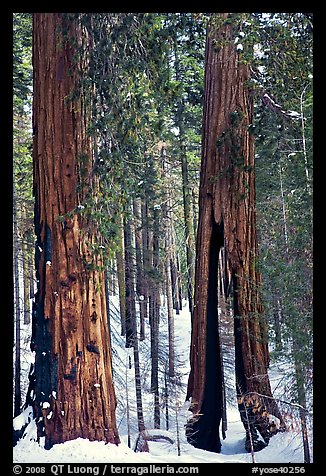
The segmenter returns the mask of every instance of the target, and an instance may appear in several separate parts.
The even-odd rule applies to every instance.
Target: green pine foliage
[[[292,111],[292,116],[288,117],[262,106],[262,102],[256,101],[256,120],[255,124],[256,156],[257,209],[261,251],[261,267],[263,274],[263,288],[267,314],[270,321],[270,337],[274,350],[273,354],[275,358],[290,358],[305,369],[302,378],[307,392],[311,392],[312,378],[312,348],[313,344],[312,321],[312,243],[313,237],[312,218],[312,22],[309,14],[273,14],[260,21],[261,40],[254,63],[255,71],[260,71],[255,77],[259,84],[258,96],[267,93],[285,111]],[[297,386],[295,383],[291,390],[293,401],[297,401]],[[275,326],[275,315],[279,317],[279,331]]]
[[[205,41],[207,15],[186,13],[65,13],[62,32],[64,41],[69,39],[69,23],[76,20],[83,32],[81,44],[75,44],[75,64],[83,60],[79,83],[66,102],[82,95],[90,117],[88,132],[93,139],[95,155],[90,178],[87,167],[88,157],[81,154],[78,158],[81,190],[87,181],[94,185],[72,213],[80,213],[97,227],[102,240],[93,247],[93,254],[103,253],[108,263],[120,245],[121,231],[121,214],[131,214],[130,200],[134,198],[146,199],[149,206],[149,228],[153,225],[154,211],[160,234],[164,236],[163,204],[167,193],[171,199],[178,254],[185,288],[187,271],[180,152],[186,154],[189,176],[189,189],[192,193],[194,228],[196,232],[201,144]],[[290,357],[305,369],[304,386],[308,392],[311,381],[312,357],[312,151],[312,16],[308,13],[236,13],[226,20],[233,23],[233,40],[237,47],[240,61],[250,64],[251,74],[248,84],[254,97],[255,119],[249,128],[255,137],[257,210],[264,301],[269,322],[273,358]],[[13,44],[14,150],[14,176],[21,230],[33,230],[31,101],[32,97],[31,35],[32,23],[31,14],[17,12],[13,17],[14,40]],[[164,277],[157,268],[147,270],[159,284]],[[266,93],[275,107],[270,108],[262,100]],[[165,250],[163,238],[160,242],[160,255],[163,263]],[[274,316],[278,313],[280,321],[279,333],[275,326]],[[180,142],[180,126],[184,137]],[[165,152],[163,165],[162,148]]]
[[[33,188],[32,183],[32,140],[31,117],[32,87],[32,67],[31,63],[32,51],[31,33],[32,31],[32,21],[31,14],[25,13],[14,13],[13,18],[13,126],[13,165],[15,192],[14,198],[17,210],[17,215],[18,233],[21,242],[23,240],[27,241],[29,254],[33,251],[33,239],[31,238],[33,227],[33,210],[34,206],[32,192]]]

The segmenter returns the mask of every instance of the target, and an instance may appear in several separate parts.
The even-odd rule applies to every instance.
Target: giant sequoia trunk
[[[224,283],[228,283],[230,275],[233,282],[236,383],[240,414],[247,433],[247,451],[252,440],[256,451],[267,443],[274,427],[270,413],[282,420],[272,395],[268,374],[269,357],[267,343],[267,334],[259,292],[261,278],[257,268],[257,250],[255,204],[254,159],[254,141],[249,128],[253,121],[253,101],[248,90],[249,66],[241,62],[235,46],[229,14],[223,14],[212,16],[207,35],[202,156],[200,187],[199,220],[197,246],[194,308],[192,326],[191,356],[191,371],[188,384],[188,397],[192,397],[191,408],[194,415],[187,428],[188,440],[197,447],[218,452],[220,448],[219,427],[223,409],[222,372],[218,326],[217,279],[220,249],[224,246],[225,258],[223,265]],[[266,442],[261,445],[258,430]]]
[[[90,247],[99,240],[93,225],[75,212],[88,189],[92,163],[92,146],[86,132],[88,122],[86,108],[82,100],[66,101],[76,84],[78,67],[74,64],[72,45],[75,39],[79,40],[81,33],[76,25],[65,24],[60,13],[35,13],[33,23],[34,100],[33,104],[35,225],[37,239],[36,254],[36,265],[38,285],[33,312],[33,325],[32,346],[36,353],[35,364],[35,413],[38,423],[38,436],[45,436],[46,447],[79,437],[115,443],[119,443],[115,417],[116,402],[112,379],[111,354],[106,308],[103,272],[99,270],[100,258],[91,254]],[[83,158],[84,185],[80,187],[81,158]],[[69,40],[64,42],[61,32],[66,30]]]

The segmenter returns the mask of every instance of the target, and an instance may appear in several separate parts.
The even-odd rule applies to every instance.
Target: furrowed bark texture
[[[77,26],[69,26],[69,41],[63,41],[60,29],[64,26],[61,14],[34,13],[33,25],[34,103],[33,101],[35,227],[37,237],[36,262],[38,285],[33,312],[33,348],[36,352],[35,365],[36,387],[35,409],[38,420],[38,435],[46,437],[45,447],[80,437],[119,444],[115,418],[116,401],[112,379],[111,354],[106,308],[103,272],[98,270],[101,260],[91,254],[89,246],[98,241],[94,227],[74,211],[84,196],[88,183],[78,191],[77,187],[80,183],[81,168],[79,158],[84,157],[84,173],[88,178],[91,172],[92,150],[90,139],[86,136],[87,122],[87,111],[81,99],[72,102],[66,100],[75,86],[78,75],[77,69],[72,60],[73,54],[72,43],[80,34]],[[63,221],[58,220],[58,216],[65,216]]]
[[[207,34],[203,134],[198,237],[197,236],[196,279],[191,348],[191,371],[188,384],[188,397],[192,397],[193,420],[188,427],[188,438],[194,445],[208,450],[220,451],[219,426],[222,414],[222,374],[218,332],[217,287],[218,257],[220,248],[224,247],[226,259],[222,271],[226,284],[232,276],[234,293],[235,368],[238,399],[240,412],[245,428],[249,426],[244,413],[250,414],[250,430],[255,436],[257,429],[268,442],[269,435],[269,418],[264,413],[267,409],[256,393],[272,397],[268,374],[269,356],[267,344],[267,333],[259,291],[261,278],[256,265],[257,253],[254,170],[254,140],[249,131],[253,120],[253,102],[246,84],[249,77],[249,67],[241,62],[232,37],[232,24],[224,21],[229,14],[221,14],[212,17]],[[280,417],[275,401],[270,399],[269,409],[276,417]],[[251,407],[244,412],[244,404]]]

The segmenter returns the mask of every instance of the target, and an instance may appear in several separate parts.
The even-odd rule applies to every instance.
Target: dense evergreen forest
[[[150,452],[154,441],[172,445],[172,429],[177,435],[177,455],[182,455],[181,445],[222,454],[229,429],[228,416],[230,405],[236,408],[243,431],[242,447],[252,461],[276,439],[290,433],[300,435],[300,462],[312,463],[312,236],[313,16],[307,13],[17,13],[13,14],[13,137],[14,353],[14,445],[20,446],[35,424],[34,440],[46,450],[78,438],[128,446],[135,452]]]

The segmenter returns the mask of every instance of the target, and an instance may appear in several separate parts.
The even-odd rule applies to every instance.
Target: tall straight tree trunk
[[[168,227],[172,225],[169,222],[165,234],[165,246],[166,250],[165,265],[165,278],[167,302],[168,331],[169,351],[169,363],[168,367],[169,371],[169,377],[175,377],[175,365],[174,338],[174,315],[173,308],[172,289],[170,267],[170,258],[171,244],[170,235],[171,231]]]
[[[33,17],[33,57],[34,79],[33,121],[34,139],[33,148],[34,170],[35,228],[37,239],[36,263],[38,284],[33,313],[33,329],[32,342],[35,353],[35,371],[36,383],[35,416],[38,422],[38,436],[45,436],[45,448],[79,437],[119,444],[115,415],[116,401],[112,378],[111,352],[106,310],[103,272],[99,270],[102,264],[101,256],[92,256],[91,245],[100,241],[93,223],[89,223],[75,211],[88,190],[90,182],[80,182],[81,165],[79,159],[83,158],[85,175],[90,181],[92,162],[92,144],[86,133],[88,122],[88,112],[81,97],[73,102],[67,100],[77,83],[78,74],[81,64],[73,64],[74,51],[71,45],[86,37],[77,25],[63,18],[61,13],[35,13]],[[61,31],[66,31],[69,40],[62,38]]]
[[[14,247],[13,251],[14,259],[14,288],[15,310],[15,359],[14,394],[14,416],[16,417],[20,414],[21,406],[21,316],[20,293],[19,270],[19,266],[20,248],[18,236],[18,220],[17,205],[16,188],[14,182],[13,187],[13,224],[14,228],[13,232],[14,236]]]
[[[143,411],[142,398],[142,390],[140,368],[139,351],[138,342],[138,338],[139,337],[135,336],[133,348],[134,352],[134,363],[135,375],[136,397],[137,415],[138,429],[139,433],[144,436],[143,442],[140,450],[144,452],[148,452],[149,450],[148,445],[145,434],[146,430],[144,419]]]
[[[150,329],[150,344],[151,366],[151,388],[154,398],[154,428],[160,428],[160,422],[159,389],[158,380],[158,352],[159,330],[160,296],[159,292],[160,284],[157,279],[159,271],[159,243],[158,230],[159,226],[158,221],[158,209],[149,208],[150,199],[153,199],[153,195],[149,196],[145,194],[141,207],[142,225],[143,268],[144,272],[143,277],[143,294],[147,309],[147,299],[148,301],[148,314]],[[152,168],[151,172],[156,175],[157,171]],[[148,315],[146,313],[144,318]]]
[[[180,310],[182,309],[182,305],[180,297],[180,278],[179,274],[177,256],[176,251],[174,246],[170,262],[171,276],[172,293],[173,301],[173,307],[176,311],[176,314],[180,314]],[[172,244],[175,245],[175,242]]]
[[[137,297],[139,302],[140,324],[140,340],[145,340],[145,319],[147,315],[147,305],[144,298],[145,290],[143,262],[143,258],[142,254],[143,252],[142,233],[141,210],[141,201],[138,197],[133,200],[133,208],[135,224],[135,240],[136,262],[136,289]]]
[[[168,376],[172,379],[175,375],[174,360],[174,317],[173,306],[172,285],[170,264],[172,256],[172,243],[173,219],[171,209],[172,206],[170,194],[168,186],[170,178],[166,166],[164,158],[165,154],[162,153],[162,174],[166,181],[165,186],[163,212],[165,248],[164,266],[165,274],[165,290],[167,305],[168,331],[169,351]],[[166,399],[168,399],[168,395],[167,384],[165,385],[166,391]],[[168,406],[166,406],[166,410],[168,413]]]
[[[303,446],[304,458],[304,463],[310,463],[310,451],[309,444],[307,423],[306,412],[306,395],[304,382],[305,378],[305,374],[302,362],[300,362],[298,358],[298,354],[300,350],[295,342],[293,342],[293,351],[295,366],[296,385],[297,389],[298,402],[300,406],[300,414],[301,430]]]
[[[24,324],[28,325],[30,322],[30,291],[29,268],[29,252],[28,248],[27,237],[24,233],[23,244],[23,275],[24,297]]]
[[[110,259],[109,270],[108,280],[109,284],[109,294],[110,296],[114,296],[116,293],[116,269],[115,264],[116,266],[116,262],[113,258],[111,261]]]
[[[176,122],[179,129],[179,143],[182,178],[183,204],[184,214],[185,236],[186,255],[187,267],[187,295],[191,314],[193,310],[193,287],[195,270],[194,247],[193,223],[192,212],[192,200],[191,189],[189,184],[188,163],[186,152],[185,139],[184,112],[185,107],[183,98],[179,97],[177,105]],[[174,46],[175,60],[175,74],[177,82],[181,80],[178,53],[177,40],[175,36]]]
[[[29,246],[30,244],[29,242],[30,230],[27,228],[23,234],[22,250],[23,270],[23,277],[24,299],[24,324],[28,325],[30,322],[31,309],[30,308],[30,291],[29,284],[30,286],[29,273],[30,250]],[[24,213],[24,217],[26,225],[25,226],[27,227],[28,219],[27,209],[25,207]]]
[[[148,221],[148,214],[147,199],[143,198],[141,201],[141,218],[142,240],[142,268],[143,272],[142,277],[142,312],[144,316],[145,321],[148,317],[148,309],[149,289],[149,285],[147,273],[150,265],[149,254],[149,244]]]
[[[175,357],[174,345],[175,347],[174,340],[174,317],[173,308],[172,293],[170,271],[169,264],[169,260],[166,260],[165,266],[166,284],[167,305],[168,323],[168,330],[169,352],[169,366],[168,364],[169,372],[169,377],[175,377]]]
[[[129,205],[127,203],[126,214],[123,219],[124,225],[124,241],[125,285],[125,305],[126,313],[125,317],[126,335],[126,348],[133,347],[136,334],[136,319],[135,296],[135,277],[133,253],[132,232],[130,215]]]
[[[194,187],[192,190],[192,200],[193,218],[193,227],[195,240],[194,240],[196,243],[196,239],[198,224],[198,220],[197,216],[198,212],[198,206],[197,208],[198,202],[198,198],[196,194]]]
[[[242,63],[234,43],[232,22],[227,12],[212,16],[208,28],[206,50],[205,85],[202,154],[196,267],[195,296],[192,324],[191,357],[191,371],[188,384],[188,397],[192,397],[191,408],[194,415],[187,428],[188,438],[195,446],[212,451],[220,451],[219,427],[223,411],[222,371],[219,339],[217,281],[220,248],[224,248],[227,264],[222,271],[226,282],[230,273],[233,281],[236,383],[240,414],[247,433],[246,449],[250,451],[249,438],[253,439],[255,451],[268,443],[273,422],[269,418],[270,413],[283,421],[272,395],[268,374],[269,356],[267,342],[267,331],[259,292],[261,277],[257,269],[257,249],[255,203],[254,160],[254,142],[248,126],[253,123],[253,101],[248,90],[249,66]],[[262,445],[259,439],[259,432],[265,441]],[[266,399],[258,395],[266,395]]]
[[[105,294],[106,310],[108,327],[109,331],[109,343],[111,347],[111,334],[110,311],[110,276],[108,270],[105,270],[104,273]]]
[[[275,338],[275,349],[279,352],[282,348],[282,337],[281,332],[282,312],[282,308],[280,300],[278,293],[276,294],[272,292],[273,306],[273,319]]]
[[[159,218],[158,211],[154,206],[153,215],[153,228],[152,251],[152,270],[154,274],[150,279],[150,300],[149,313],[151,341],[151,360],[152,364],[151,379],[151,387],[154,397],[154,428],[160,428],[160,413],[159,390],[159,358],[158,354],[159,348],[159,333],[160,311],[160,303],[159,282],[157,281],[157,277],[159,270],[159,224],[158,220]]]
[[[305,374],[304,369],[299,357],[301,350],[296,339],[296,336],[292,336],[292,355],[294,363],[296,386],[298,402],[300,406],[300,415],[301,429],[304,457],[304,463],[310,463],[310,452],[308,434],[306,408]],[[283,215],[283,220],[284,226],[283,231],[286,254],[286,259],[290,266],[289,249],[289,244],[287,231],[288,227],[287,223],[287,219],[285,211],[285,206],[284,193],[282,179],[281,166],[279,167],[280,175],[280,188],[282,201]],[[281,299],[277,296],[277,312],[279,317],[282,317],[283,312]]]
[[[125,307],[126,311],[126,347],[128,348],[133,347],[135,376],[136,398],[137,415],[138,427],[139,433],[143,435],[145,431],[145,427],[143,411],[142,396],[142,391],[140,373],[140,367],[136,315],[135,292],[135,274],[133,253],[132,228],[129,213],[130,215],[130,205],[127,204],[126,216],[124,218],[124,239],[125,261],[125,295],[126,303]],[[142,451],[148,451],[148,445],[146,439],[142,437],[142,445],[140,449]]]
[[[182,287],[181,270],[179,254],[177,252],[176,256],[176,260],[177,278],[177,283],[178,295],[179,305],[179,309],[182,310],[182,304],[183,294]]]
[[[125,275],[124,252],[123,227],[123,221],[121,213],[119,216],[119,237],[118,248],[116,252],[117,274],[119,294],[120,317],[121,327],[121,335],[125,337],[126,331],[126,304],[125,295],[126,291],[125,286]]]
[[[179,260],[177,251],[176,242],[175,230],[173,228],[171,231],[171,261],[170,259],[171,277],[172,292],[173,302],[173,307],[176,311],[176,314],[179,314],[182,309],[182,295],[181,278],[181,274],[179,264]]]

